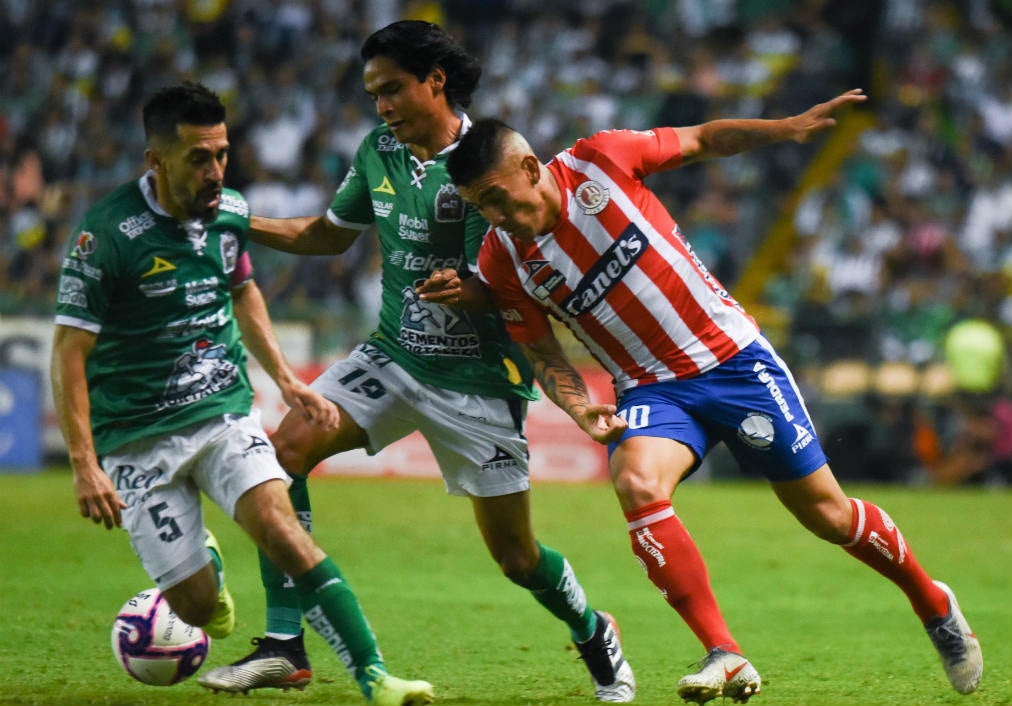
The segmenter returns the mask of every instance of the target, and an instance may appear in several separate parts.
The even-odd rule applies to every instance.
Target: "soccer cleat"
[[[233,632],[236,623],[234,601],[224,581],[224,572],[219,573],[220,585],[214,611],[208,623],[202,627],[207,635],[215,639],[221,639],[227,637]],[[209,530],[205,529],[205,545],[222,560],[221,550],[215,537]]]
[[[584,643],[575,643],[594,683],[596,697],[599,701],[623,703],[633,701],[636,690],[635,678],[631,667],[624,658],[619,638],[618,626],[615,620],[610,614],[596,610],[597,624],[593,636]]]
[[[721,696],[729,698],[736,703],[746,703],[749,698],[760,693],[761,679],[757,671],[746,658],[741,655],[715,647],[697,664],[698,672],[685,676],[679,680],[677,688],[678,694],[685,701],[701,704]]]
[[[940,581],[933,582],[947,594],[949,603],[949,611],[946,616],[933,619],[924,624],[929,636],[940,656],[948,678],[955,690],[962,694],[967,694],[975,691],[982,675],[983,661],[980,643],[972,631],[959,606],[953,591],[944,583]]]
[[[381,667],[375,664],[365,667],[371,694],[368,702],[373,706],[421,706],[432,703],[435,697],[433,687],[430,683],[420,680],[406,680],[395,677],[389,674]]]
[[[303,637],[301,632],[297,637],[285,640],[268,637],[251,639],[256,649],[247,656],[231,664],[216,668],[198,676],[198,684],[215,692],[246,693],[253,689],[268,688],[304,690],[311,681],[312,675],[310,664],[304,648]]]

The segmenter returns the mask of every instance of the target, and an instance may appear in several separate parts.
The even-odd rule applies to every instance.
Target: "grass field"
[[[798,527],[765,486],[756,484],[687,484],[677,493],[676,508],[709,562],[712,581],[733,631],[764,679],[763,692],[750,704],[844,706],[1006,705],[1012,703],[1012,494],[1006,491],[850,487],[849,492],[875,501],[889,511],[928,571],[952,584],[984,647],[985,675],[977,694],[962,697],[950,689],[937,657],[901,592],[839,550],[821,543]],[[526,594],[501,577],[480,542],[466,501],[445,496],[440,483],[423,481],[320,479],[312,481],[316,537],[339,563],[361,599],[393,673],[433,681],[440,704],[565,706],[595,703],[589,679],[568,642],[567,631]],[[0,542],[4,557],[0,574],[0,704],[146,706],[165,704],[271,706],[277,704],[364,705],[344,670],[315,633],[308,640],[316,680],[305,693],[254,692],[244,698],[210,694],[191,681],[169,688],[148,687],[132,681],[113,661],[108,634],[117,609],[127,597],[150,584],[120,531],[104,531],[77,516],[68,472],[55,470],[34,476],[0,476]],[[567,554],[595,606],[611,611],[621,623],[624,647],[640,685],[636,703],[648,706],[679,703],[673,684],[702,653],[698,643],[649,583],[631,555],[622,517],[608,486],[539,485],[532,496],[539,538]],[[216,666],[246,654],[250,637],[263,632],[263,602],[252,544],[215,508],[208,508],[208,521],[223,545],[230,586],[240,611],[236,635],[214,644],[207,663]]]

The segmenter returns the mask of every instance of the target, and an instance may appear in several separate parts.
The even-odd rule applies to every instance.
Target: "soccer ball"
[[[189,678],[199,669],[207,656],[210,640],[203,630],[185,623],[172,610],[158,588],[151,588],[135,595],[123,605],[112,627],[111,636],[112,650],[118,662],[130,676],[145,684],[160,686],[169,686]]]

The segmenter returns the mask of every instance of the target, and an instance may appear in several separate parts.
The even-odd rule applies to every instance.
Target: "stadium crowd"
[[[228,106],[232,150],[228,184],[243,191],[256,214],[281,217],[322,213],[376,114],[361,87],[358,45],[371,30],[401,17],[428,19],[447,28],[483,59],[484,74],[471,115],[497,115],[527,135],[542,158],[596,129],[694,124],[715,117],[774,117],[792,114],[849,88],[864,87],[871,97],[868,120],[839,163],[807,189],[804,176],[825,144],[784,144],[652,177],[698,253],[732,292],[779,215],[793,209],[789,256],[765,273],[754,311],[765,328],[782,327],[782,348],[801,377],[827,445],[841,477],[924,482],[1012,482],[1012,394],[1008,358],[1012,316],[1012,63],[1012,4],[1006,0],[850,0],[731,0],[625,1],[443,0],[108,0],[103,3],[0,1],[0,105],[0,314],[50,315],[58,270],[67,238],[86,206],[142,169],[143,138],[137,117],[144,97],[165,84],[194,76],[218,92]],[[364,238],[353,252],[339,258],[298,258],[255,248],[256,274],[276,317],[311,321],[324,359],[356,340],[376,321],[377,255]],[[839,383],[826,377],[835,364],[857,362],[858,372]],[[969,334],[955,325],[968,319],[979,325]]]

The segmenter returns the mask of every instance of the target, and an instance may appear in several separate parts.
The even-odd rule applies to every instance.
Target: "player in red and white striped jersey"
[[[626,519],[633,549],[649,576],[708,651],[698,671],[679,680],[679,696],[700,703],[724,695],[742,703],[760,690],[761,676],[742,654],[716,603],[701,555],[670,504],[676,486],[697,468],[710,447],[723,440],[746,471],[764,474],[785,506],[814,534],[838,545],[900,586],[935,643],[954,688],[963,693],[975,690],[983,667],[980,648],[948,587],[929,578],[888,515],[870,502],[847,497],[833,476],[793,377],[755,323],[695,256],[671,215],[642,180],[652,173],[785,140],[803,141],[835,124],[833,111],[866,99],[857,89],[791,117],[778,120],[716,120],[696,126],[635,131],[605,131],[578,142],[544,166],[523,137],[498,120],[477,120],[446,164],[461,193],[491,224],[478,257],[478,277],[461,278],[451,269],[434,273],[418,291],[423,299],[468,306],[493,298],[514,340],[523,346],[547,395],[596,440],[609,445],[611,477]],[[561,320],[614,377],[617,405],[593,403],[581,376],[567,359],[549,324],[549,315]]]

